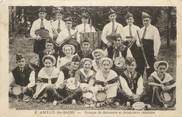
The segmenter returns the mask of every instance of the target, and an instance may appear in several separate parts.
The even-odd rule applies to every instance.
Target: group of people
[[[151,17],[147,12],[142,12],[142,18],[144,27],[140,28],[134,24],[134,18],[132,13],[128,12],[125,17],[127,24],[128,25],[124,27],[116,21],[117,16],[117,12],[112,9],[109,10],[108,15],[110,22],[103,27],[101,38],[102,43],[101,47],[96,48],[92,48],[89,37],[81,38],[81,35],[85,33],[96,32],[95,27],[88,23],[90,18],[89,13],[85,12],[81,15],[82,24],[77,25],[73,30],[72,23],[74,22],[70,16],[66,17],[63,22],[63,13],[59,8],[56,13],[56,21],[50,21],[46,20],[46,9],[41,7],[38,14],[39,18],[33,22],[30,32],[31,37],[34,39],[34,55],[27,64],[26,59],[22,54],[16,54],[17,67],[10,72],[10,89],[9,94],[15,96],[18,100],[23,99],[23,101],[29,101],[33,99],[42,102],[51,102],[55,105],[62,103],[77,104],[83,104],[90,107],[99,106],[97,107],[108,105],[132,105],[138,102],[143,102],[143,104],[148,104],[152,106],[169,107],[175,105],[175,79],[167,72],[168,66],[168,62],[157,60],[158,55],[161,43],[158,29],[151,24]]]

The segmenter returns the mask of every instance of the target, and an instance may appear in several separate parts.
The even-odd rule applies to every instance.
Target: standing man
[[[93,27],[91,23],[89,25],[90,14],[89,16],[88,12],[83,12],[81,16],[81,18],[82,24],[77,25],[75,29],[78,31],[77,36],[77,40],[80,44],[81,39],[80,41],[81,32],[82,33],[95,32],[95,28]]]
[[[55,14],[56,16],[56,20],[52,22],[51,21],[53,30],[54,38],[56,40],[60,32],[64,30],[66,26],[65,27],[65,22],[62,20],[63,16],[63,11],[61,9],[57,9]]]
[[[123,38],[122,34],[123,28],[122,24],[118,23],[116,20],[117,16],[116,12],[112,9],[110,9],[109,14],[109,18],[110,22],[104,26],[102,33],[101,38],[104,44],[108,47],[110,47],[112,44],[112,35],[116,34],[116,33],[118,34],[119,33]]]
[[[153,66],[158,56],[159,51],[161,44],[160,36],[159,31],[156,27],[151,24],[151,17],[148,13],[142,12],[142,18],[144,27],[141,28],[141,34],[140,38],[141,38],[143,44],[144,52],[146,56],[147,61],[150,67],[147,71],[147,76],[149,76],[154,70]]]
[[[140,48],[137,46],[139,42],[137,34],[137,31],[140,31],[140,28],[132,23],[134,23],[134,18],[132,13],[128,12],[127,13],[125,17],[127,25],[123,28],[123,34],[126,41],[126,43],[128,47],[129,48],[130,48],[132,54],[136,61],[137,66],[136,70],[138,70],[136,71],[142,74],[144,70],[143,60],[141,58],[140,60],[141,53]]]
[[[34,39],[35,39],[34,46],[34,52],[38,54],[42,52],[45,48],[45,45],[46,39],[51,38],[53,38],[53,34],[52,29],[50,22],[46,19],[45,19],[47,12],[46,14],[46,9],[43,7],[42,6],[39,10],[38,17],[39,15],[39,18],[33,22],[30,32],[30,36]]]

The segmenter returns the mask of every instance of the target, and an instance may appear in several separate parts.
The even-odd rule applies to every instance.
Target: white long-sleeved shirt
[[[89,25],[91,24],[85,24],[85,31],[84,28],[84,24],[83,23],[78,25],[75,27],[76,32],[77,31],[78,31],[77,35],[77,39],[80,44],[81,39],[80,41],[80,33],[89,32],[95,32],[95,28],[92,26]]]
[[[138,31],[140,31],[140,28],[137,26],[133,24],[132,26],[131,24],[131,31],[133,39],[137,39],[136,40],[138,39],[137,32]],[[130,33],[129,25],[128,25],[124,27],[123,30],[123,35],[125,40],[127,40],[127,38],[125,37],[131,36]]]
[[[104,26],[101,37],[102,40],[106,45],[108,42],[109,41],[105,38],[112,33],[112,22],[110,22]],[[114,32],[115,30],[117,34],[118,32],[123,38],[123,25],[117,22],[115,22],[114,25]]]
[[[68,29],[66,28],[60,32],[56,41],[57,44],[61,44],[64,40],[70,36],[69,33]],[[76,34],[76,30],[71,29],[70,32],[72,36],[75,34]]]
[[[134,94],[129,87],[125,79],[121,76],[120,75],[120,79],[119,77],[121,85],[123,90],[128,96],[132,96]],[[141,75],[139,79],[138,78],[137,86],[136,95],[141,95],[143,92],[144,87],[143,84],[143,79]]]
[[[52,22],[52,28],[56,30],[57,32],[59,20],[54,20],[56,21]],[[62,20],[60,20],[60,29],[61,31],[65,30],[66,26],[64,21]]]
[[[53,70],[52,72],[51,70],[51,74],[49,77],[49,75],[46,71],[45,69],[47,69],[43,67],[39,72],[38,75],[38,79],[41,78],[39,79],[43,78],[47,78],[48,80],[48,85],[50,83],[52,78],[58,78],[56,82],[55,83],[55,84],[58,88],[62,83],[63,85],[64,79],[64,73],[62,71],[58,71],[60,70],[54,67]]]
[[[161,44],[160,35],[159,30],[154,26],[150,24],[147,28],[146,31],[144,39],[147,39],[155,41],[154,42],[154,56],[157,56],[158,55]],[[141,30],[140,38],[142,38],[145,28],[146,27],[142,27]]]
[[[35,31],[39,29],[40,29],[41,19],[40,18],[36,20],[35,20],[32,25],[30,32],[30,36],[33,38],[37,37],[36,36]],[[52,39],[53,37],[52,27],[49,21],[45,19],[43,19],[43,23],[46,30],[47,29],[49,31],[49,35]]]

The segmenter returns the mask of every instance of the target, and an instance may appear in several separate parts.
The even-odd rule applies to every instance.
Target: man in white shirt
[[[159,51],[161,44],[160,35],[159,31],[156,27],[151,24],[151,16],[148,14],[144,12],[142,12],[142,18],[144,27],[141,28],[140,37],[142,41],[144,50],[144,52],[146,56],[147,61],[150,67],[147,72],[147,76],[149,76],[154,70],[153,66],[156,59],[157,59]]]
[[[78,31],[77,36],[77,40],[80,44],[81,39],[80,41],[81,32],[82,33],[95,32],[95,28],[93,27],[91,23],[89,25],[89,19],[90,17],[88,13],[87,12],[83,12],[85,13],[82,13],[81,18],[82,24],[77,25],[75,29]]]
[[[56,20],[52,22],[51,20],[52,26],[54,37],[54,39],[58,39],[57,38],[60,32],[64,30],[66,26],[65,27],[65,22],[62,20],[63,16],[63,11],[61,9],[57,9],[56,12],[55,16],[56,14]]]
[[[61,49],[63,46],[63,45],[68,44],[74,45],[76,50],[76,53],[79,48],[79,44],[76,38],[77,32],[77,31],[72,28],[72,24],[73,20],[72,22],[72,17],[67,17],[65,20],[65,22],[66,28],[60,32],[56,41],[57,45],[58,44],[60,48],[60,51]],[[59,52],[63,54],[62,51]]]
[[[137,64],[137,68],[136,68],[139,73],[142,73],[144,71],[144,67],[142,59],[140,59],[141,54],[142,54],[140,50],[141,50],[140,47],[137,46],[139,42],[137,32],[138,31],[139,33],[140,29],[140,28],[132,23],[134,23],[134,18],[132,13],[128,12],[127,13],[125,16],[126,21],[127,25],[123,28],[123,34],[126,41],[126,43],[128,47],[129,48],[130,48],[132,54],[135,59]]]
[[[53,34],[51,25],[49,21],[45,19],[47,12],[46,14],[46,9],[43,7],[42,6],[39,10],[39,18],[33,22],[30,32],[30,36],[34,39],[35,39],[34,48],[34,52],[39,54],[41,52],[44,50],[45,46],[46,39],[51,38],[53,38]]]
[[[108,47],[112,45],[112,38],[109,38],[113,36],[112,35],[116,34],[116,33],[121,35],[123,38],[122,33],[123,28],[122,24],[121,24],[116,21],[117,15],[115,11],[111,9],[110,8],[109,14],[109,18],[110,22],[104,26],[102,33],[101,38],[104,44],[106,44]]]

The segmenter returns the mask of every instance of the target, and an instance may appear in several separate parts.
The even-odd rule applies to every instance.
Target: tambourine
[[[49,33],[50,32],[46,29],[37,29],[35,32],[36,35],[38,35],[43,39],[45,39],[50,38]]]
[[[160,93],[161,98],[166,102],[168,102],[172,100],[172,99],[171,95],[167,92],[164,92],[164,91]]]
[[[23,92],[22,89],[23,91],[22,87],[13,87],[12,90],[13,94],[15,95],[19,95]]]
[[[142,102],[135,102],[132,106],[133,109],[136,110],[144,110],[146,106],[147,105]]]
[[[106,101],[107,97],[107,95],[105,91],[98,91],[95,96],[97,101],[100,102],[102,102]]]
[[[74,83],[76,82],[75,78],[69,78],[68,80],[67,78],[66,84],[66,88],[71,91],[73,91],[79,88],[79,83]]]

